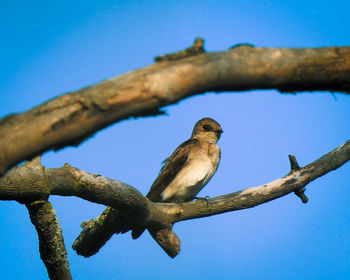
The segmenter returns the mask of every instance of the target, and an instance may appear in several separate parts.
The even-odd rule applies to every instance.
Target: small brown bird
[[[193,200],[202,188],[205,186],[216,171],[220,160],[220,150],[216,143],[219,139],[223,131],[220,125],[214,120],[210,118],[203,118],[196,123],[193,129],[191,137],[180,145],[165,162],[158,175],[151,187],[146,197],[154,202],[172,202],[181,201],[185,202]],[[137,239],[143,232],[146,228],[137,228],[132,230],[132,238]]]

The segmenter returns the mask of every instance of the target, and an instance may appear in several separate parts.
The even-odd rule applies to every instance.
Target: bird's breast
[[[188,201],[193,199],[203,187],[204,187],[215,172],[217,167],[213,163],[212,159],[208,156],[203,156],[196,159],[191,160],[179,173],[173,181],[166,188],[161,195],[163,201],[172,201],[177,200]]]
[[[212,163],[215,168],[215,172],[217,168],[220,161],[221,153],[219,147],[215,144],[210,144],[208,150],[208,156],[210,159]]]

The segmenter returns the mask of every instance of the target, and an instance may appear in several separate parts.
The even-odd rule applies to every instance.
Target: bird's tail
[[[134,228],[132,231],[131,235],[133,239],[135,239],[139,238],[146,229],[147,228],[143,227],[141,228]]]

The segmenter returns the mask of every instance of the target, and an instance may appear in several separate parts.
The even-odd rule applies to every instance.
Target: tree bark
[[[295,49],[283,48],[261,48],[248,45],[237,45],[226,51],[220,52],[204,52],[197,41],[190,51],[180,52],[170,55],[157,58],[158,62],[150,66],[135,70],[74,92],[68,93],[48,101],[26,112],[19,114],[10,115],[0,120],[0,176],[13,166],[25,160],[51,149],[58,149],[68,145],[77,145],[97,131],[111,124],[131,117],[148,116],[162,114],[160,108],[188,97],[210,91],[220,92],[225,91],[238,91],[260,89],[276,89],[283,92],[318,91],[335,91],[350,94],[350,47],[306,48]]]
[[[39,242],[39,250],[41,258],[46,267],[50,280],[68,280],[72,279],[69,268],[66,251],[60,226],[54,211],[50,203],[46,200],[41,200],[26,204],[30,217],[32,223],[35,227],[37,231]]]
[[[82,231],[80,235],[76,239],[72,245],[72,248],[81,255],[87,257],[96,254],[114,234],[116,234],[128,231],[132,227],[127,222],[127,220],[123,220],[120,211],[113,209],[115,208],[107,207],[103,212],[103,213],[96,218],[92,220],[83,222],[81,225]]]
[[[14,168],[8,172],[0,180],[0,200],[12,200],[25,201],[29,199],[46,197],[50,195],[76,196],[92,202],[98,203],[113,207],[113,211],[108,210],[92,222],[85,223],[85,228],[74,244],[77,253],[85,256],[89,256],[97,252],[100,247],[104,245],[113,232],[118,233],[127,231],[135,226],[145,225],[161,247],[172,257],[176,256],[179,252],[180,248],[178,239],[171,229],[173,224],[180,221],[214,215],[226,212],[250,208],[296,191],[302,199],[304,187],[310,182],[339,167],[350,160],[350,139],[332,151],[304,167],[300,168],[292,157],[290,157],[291,171],[285,176],[269,183],[222,196],[206,200],[201,199],[196,201],[184,203],[155,203],[150,201],[129,185],[97,175],[93,175],[72,167],[67,164],[61,168],[54,168],[44,169],[38,160]],[[35,182],[45,182],[34,188]]]

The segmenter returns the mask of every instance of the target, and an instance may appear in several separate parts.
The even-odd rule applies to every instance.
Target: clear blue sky
[[[54,96],[83,87],[131,70],[151,64],[153,56],[178,50],[190,45],[197,35],[205,38],[207,51],[224,50],[235,44],[244,42],[267,47],[314,47],[350,45],[349,1],[296,1],[108,1],[10,1],[3,3],[0,13],[1,42],[0,47],[0,115],[27,110]],[[171,260],[146,233],[138,240],[132,241],[129,234],[113,237],[97,255],[87,259],[76,255],[70,246],[80,231],[80,222],[96,217],[105,207],[73,198],[51,197],[64,234],[73,279],[263,279],[350,279],[350,207],[348,202],[350,194],[350,163],[310,184],[307,188],[309,203],[304,206],[294,194],[255,208],[176,224],[174,229],[181,241],[181,254]],[[224,133],[219,143],[222,150],[222,160],[217,173],[200,195],[212,197],[268,182],[284,175],[289,171],[288,153],[294,154],[301,165],[305,165],[349,139],[350,133],[350,97],[339,94],[322,93],[290,95],[282,95],[273,90],[242,93],[208,94],[191,98],[166,108],[168,116],[124,121],[103,130],[77,148],[67,148],[57,152],[46,153],[42,160],[46,167],[60,167],[66,162],[78,168],[125,182],[137,188],[145,195],[159,170],[160,164],[180,143],[188,138],[195,121],[209,115],[222,125]],[[25,207],[14,202],[0,202],[0,253],[1,279],[46,279],[46,271],[39,257],[36,232],[30,222]]]

